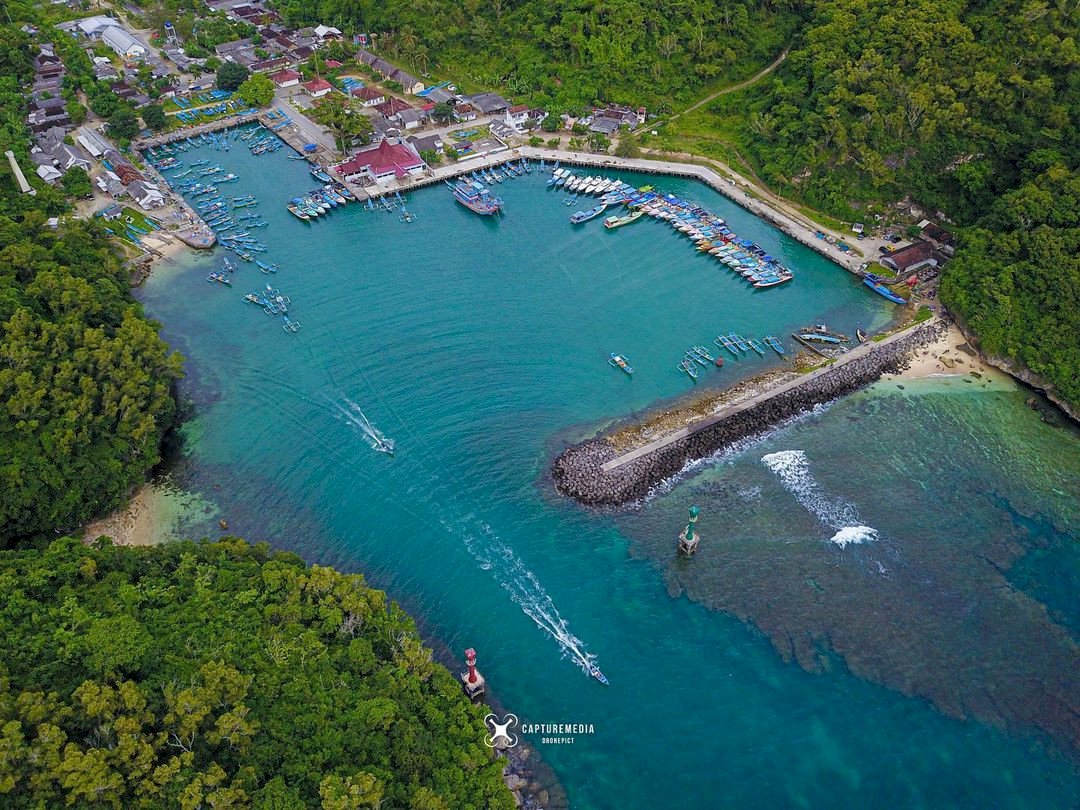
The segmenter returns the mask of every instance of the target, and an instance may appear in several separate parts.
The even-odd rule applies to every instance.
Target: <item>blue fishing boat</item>
[[[604,685],[609,685],[609,681],[595,664],[590,663],[588,666],[588,670],[590,675]]]
[[[633,368],[626,359],[626,358],[615,353],[611,353],[609,359],[609,364],[613,367],[621,369],[628,375],[632,376],[634,372]]]
[[[713,341],[719,346],[721,346],[729,351],[737,358],[741,356],[737,345],[728,336],[720,335]]]
[[[332,178],[318,165],[314,165],[309,170],[310,174],[315,178],[321,182],[326,183],[332,182]]]
[[[687,359],[683,359],[678,365],[678,369],[683,371],[695,381],[698,379],[699,373],[693,363]]]
[[[573,214],[570,218],[571,224],[581,224],[594,218],[602,214],[608,205],[603,203],[585,211],[579,211]]]
[[[751,338],[747,340],[747,342],[752,350],[761,356],[765,356],[765,349],[763,345],[756,339]]]
[[[768,335],[763,338],[766,345],[774,350],[778,355],[783,356],[787,353],[777,337]]]
[[[287,315],[283,315],[283,329],[287,332],[294,333],[299,331],[300,327],[299,323],[290,319]]]
[[[218,283],[227,286],[231,286],[232,282],[226,275],[215,272],[210,272],[207,277],[207,281],[213,283]]]
[[[260,260],[256,260],[255,263],[264,273],[268,274],[277,272],[278,268],[276,264],[268,265]]]
[[[882,296],[891,301],[898,304],[908,304],[907,300],[902,298],[894,293],[882,283],[882,279],[878,276],[871,273],[864,278],[864,284]]]

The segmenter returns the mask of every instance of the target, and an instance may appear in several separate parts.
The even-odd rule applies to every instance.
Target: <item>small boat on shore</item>
[[[864,284],[886,299],[898,304],[906,305],[908,301],[895,294],[883,283],[883,279],[873,273],[865,275]]]
[[[622,356],[615,353],[611,353],[609,359],[609,364],[624,371],[628,375],[633,376],[634,370],[627,360]]]
[[[622,217],[614,216],[608,217],[604,222],[605,229],[613,229],[626,225],[636,221],[644,215],[643,211],[638,210]]]
[[[607,204],[601,204],[585,211],[579,211],[573,214],[570,218],[571,224],[581,224],[594,218],[602,214],[607,207]]]

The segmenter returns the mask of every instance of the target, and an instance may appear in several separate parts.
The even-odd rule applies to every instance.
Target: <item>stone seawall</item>
[[[933,342],[946,328],[945,322],[935,320],[894,336],[886,343],[868,345],[866,351],[848,360],[841,358],[833,366],[758,396],[748,405],[742,405],[677,433],[673,439],[646,453],[632,452],[621,457],[603,435],[568,448],[554,460],[551,471],[556,490],[586,505],[605,506],[625,504],[643,498],[657,484],[679,472],[688,462],[704,458],[741,440],[762,434],[778,423],[872,383],[885,373],[896,373],[904,368],[915,349]]]

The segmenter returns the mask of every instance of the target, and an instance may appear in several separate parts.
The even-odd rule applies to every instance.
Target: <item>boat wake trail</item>
[[[442,486],[442,477],[431,472],[414,453],[405,463],[413,466],[416,473],[410,476],[426,497],[428,509],[448,533],[461,538],[465,549],[482,570],[490,571],[495,579],[529,618],[558,644],[565,656],[586,672],[596,678],[595,656],[585,651],[585,643],[571,633],[567,623],[534,573],[526,567],[509,546],[498,537],[489,525],[463,504],[460,492]],[[357,429],[368,444],[378,451],[393,454],[393,443],[372,425],[357,403],[338,391],[342,401],[330,400],[338,416]],[[456,511],[462,516],[451,519],[446,516]],[[412,512],[417,517],[423,520],[430,519]],[[420,486],[425,479],[431,483]]]
[[[501,586],[510,594],[511,598],[534,623],[560,646],[564,655],[589,674],[595,659],[594,655],[585,651],[585,643],[570,631],[567,623],[534,573],[526,567],[509,546],[499,539],[487,523],[470,514],[465,516],[461,526],[456,528],[443,519],[439,520],[450,533],[460,533],[466,548],[483,570],[490,570]]]
[[[368,419],[359,406],[349,398],[345,396],[346,407],[336,402],[332,403],[340,415],[351,425],[357,428],[372,449],[390,455],[394,455],[394,444],[393,440],[386,438]]]
[[[761,460],[780,480],[783,485],[807,511],[814,515],[823,524],[835,531],[830,541],[842,548],[850,544],[856,544],[878,540],[877,529],[862,525],[854,505],[837,498],[831,498],[821,492],[817,482],[811,474],[808,461],[804,452],[800,450],[788,450],[765,455]]]

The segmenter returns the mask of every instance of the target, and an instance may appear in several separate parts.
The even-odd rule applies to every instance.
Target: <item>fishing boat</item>
[[[768,335],[763,338],[765,344],[774,350],[778,355],[783,356],[787,353],[777,337],[770,335]]]
[[[224,274],[216,272],[210,272],[207,278],[207,281],[213,283],[219,283],[230,287],[232,284],[231,280]]]
[[[751,349],[761,356],[765,356],[765,349],[761,342],[755,339],[751,338],[747,340],[747,342]]]
[[[299,331],[300,327],[300,323],[291,319],[286,315],[283,315],[283,328],[286,332],[295,333]]]
[[[617,228],[632,223],[644,215],[642,211],[638,210],[622,217],[614,216],[608,217],[604,222],[605,228],[612,229]]]
[[[728,337],[742,352],[746,352],[750,351],[750,347],[745,338],[737,333],[731,332],[733,333],[729,333]]]
[[[607,207],[607,205],[603,203],[585,211],[579,211],[573,214],[570,218],[571,224],[581,224],[594,218],[602,214]]]
[[[695,346],[690,349],[693,353],[707,361],[712,362],[714,361],[714,359],[704,346]]]
[[[624,371],[628,375],[633,375],[634,371],[632,367],[624,357],[615,353],[611,353],[609,359],[609,364]]]
[[[503,203],[502,199],[491,195],[489,190],[481,184],[474,181],[459,180],[455,183],[446,182],[456,200],[465,207],[477,214],[486,216],[497,214],[501,210]]]
[[[315,178],[321,182],[326,183],[332,182],[332,178],[318,165],[314,165],[309,170],[310,174]]]
[[[736,358],[740,358],[740,351],[736,344],[727,336],[720,335],[713,341],[719,346],[721,346],[731,352]]]
[[[862,329],[857,327],[856,332],[856,337],[859,343],[862,343],[866,341],[868,336]]]
[[[235,272],[236,267],[226,256],[223,260],[223,270],[230,272]]]
[[[810,331],[797,333],[797,337],[804,341],[809,341],[833,344],[838,346],[844,342],[838,337],[833,335]]]
[[[708,367],[706,360],[691,350],[687,350],[684,355],[685,358],[692,363],[696,363],[700,365],[704,368]]]
[[[894,293],[882,283],[883,280],[878,276],[872,273],[866,275],[863,283],[883,297],[897,304],[908,304],[907,300],[902,298]]]
[[[276,264],[268,265],[257,259],[255,262],[265,274],[276,273],[278,269]]]
[[[677,367],[688,375],[694,380],[698,379],[699,374],[693,363],[686,359],[679,362]]]
[[[590,675],[604,685],[609,685],[609,681],[595,664],[589,663],[588,666],[588,670]]]

